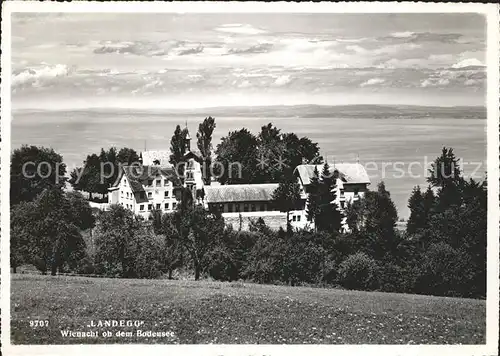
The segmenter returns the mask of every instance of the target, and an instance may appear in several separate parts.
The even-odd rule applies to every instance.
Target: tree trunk
[[[17,271],[17,264],[15,263],[13,264],[12,265],[12,273],[14,273],[14,275]]]
[[[57,265],[56,261],[53,261],[51,265],[51,275],[54,276],[56,275],[57,271]]]
[[[172,275],[173,271],[174,270],[170,269],[168,271],[168,279],[171,280],[172,280]]]
[[[200,277],[200,268],[197,262],[195,265],[195,280],[198,281]]]

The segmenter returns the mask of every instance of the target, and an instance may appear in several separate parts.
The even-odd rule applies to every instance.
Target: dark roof
[[[359,163],[329,163],[330,169],[330,173],[337,169],[343,181],[347,184],[351,183],[352,184],[358,183],[359,184],[370,184],[370,179],[364,167]],[[301,180],[303,185],[306,185],[310,184],[310,180],[314,175],[314,170],[316,166],[320,175],[324,165],[310,165],[304,164],[296,167],[295,172],[299,174]]]
[[[173,182],[174,186],[182,185],[174,169],[172,168],[166,168],[155,166],[145,166],[134,165],[130,166],[123,166],[119,177],[113,185],[113,187],[118,186],[121,179],[124,174],[126,176],[130,184],[130,186],[133,192],[139,192],[144,191],[143,184],[146,180],[153,179],[159,175],[166,176],[169,180]]]
[[[208,203],[236,202],[253,201],[271,201],[273,193],[278,186],[278,184],[236,184],[234,185],[206,186],[204,187],[205,197]]]

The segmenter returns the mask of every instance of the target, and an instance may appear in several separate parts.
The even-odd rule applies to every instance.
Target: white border
[[[473,355],[493,355],[498,353],[499,317],[499,184],[499,58],[499,8],[497,4],[458,3],[385,3],[381,2],[339,3],[295,3],[279,2],[271,3],[243,2],[236,3],[208,2],[143,3],[137,2],[75,2],[71,3],[15,1],[5,1],[2,10],[2,30],[1,137],[1,182],[0,186],[1,212],[1,309],[2,351],[7,355],[80,355],[92,353],[134,355],[141,351],[150,354],[181,353],[185,355],[282,355],[297,354],[330,355],[334,352],[350,355],[372,353],[403,355],[422,355],[435,354],[444,356]],[[10,231],[9,192],[11,96],[10,88],[11,78],[11,41],[10,32],[12,12],[117,12],[164,13],[168,12],[223,13],[253,12],[258,13],[452,13],[468,12],[484,14],[487,20],[487,147],[488,189],[487,318],[486,345],[441,345],[435,346],[407,345],[219,345],[77,345],[55,346],[22,346],[10,344],[10,265],[9,251]]]

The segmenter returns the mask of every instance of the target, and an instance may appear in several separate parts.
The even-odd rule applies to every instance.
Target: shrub
[[[471,288],[474,284],[474,274],[471,268],[470,257],[459,249],[455,249],[445,243],[441,242],[430,245],[425,252],[420,266],[415,288],[415,293],[448,296],[456,296],[471,297],[473,292]]]
[[[412,280],[409,275],[410,274],[408,270],[404,268],[393,263],[387,262],[389,263],[379,263],[377,271],[377,282],[379,290],[385,292],[396,292],[403,293],[411,291],[412,287]]]
[[[249,254],[247,263],[243,272],[244,277],[259,283],[272,283],[281,280],[284,265],[285,247],[283,240],[272,236],[260,235]]]
[[[325,253],[323,248],[314,242],[314,235],[307,232],[297,232],[290,238],[285,240],[286,248],[286,254],[284,262],[284,273],[283,280],[293,285],[297,283],[317,283],[322,281],[324,271]]]
[[[234,258],[230,252],[223,246],[216,246],[213,250],[208,253],[207,258],[207,272],[213,279],[221,281],[230,281],[238,279],[238,272],[237,268],[235,264]]]
[[[377,288],[377,266],[375,260],[363,253],[359,252],[349,256],[347,259],[340,264],[338,273],[339,277],[339,281],[341,285],[347,288],[352,289],[369,290]]]

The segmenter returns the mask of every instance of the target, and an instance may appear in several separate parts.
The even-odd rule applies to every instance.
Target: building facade
[[[223,185],[216,183],[204,187],[204,208],[221,212],[226,224],[232,225],[236,229],[247,230],[251,221],[262,218],[267,225],[273,229],[286,228],[286,213],[275,210],[272,204],[272,195],[278,186],[278,184],[245,184]]]
[[[335,187],[336,198],[335,203],[341,212],[345,209],[348,204],[363,198],[371,182],[365,168],[359,163],[329,163],[331,177],[336,176],[336,183]],[[313,222],[307,221],[307,201],[310,193],[311,181],[315,174],[316,169],[320,176],[323,169],[323,165],[315,165],[303,164],[296,167],[294,174],[300,187],[301,195],[301,209],[292,213],[292,224],[298,227],[314,226]],[[345,216],[342,221],[342,230],[349,231]]]
[[[175,211],[178,203],[178,196],[177,189],[181,184],[173,168],[163,168],[155,166],[143,166],[136,165],[120,167],[122,169],[116,182],[109,190],[108,195],[108,203],[121,205],[127,209],[144,218],[149,219],[152,211],[156,209],[166,213]]]

